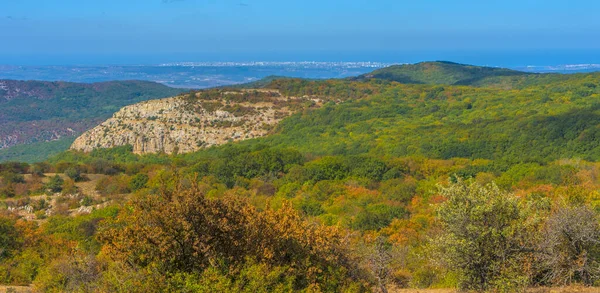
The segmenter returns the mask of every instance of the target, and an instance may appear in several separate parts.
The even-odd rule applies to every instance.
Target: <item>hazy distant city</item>
[[[365,62],[325,62],[305,61],[303,62],[177,62],[152,65],[96,66],[22,66],[0,65],[0,79],[33,80],[83,82],[97,82],[115,80],[145,80],[158,82],[172,87],[189,88],[204,88],[250,82],[269,76],[282,76],[315,79],[334,78],[343,78],[363,74],[381,68],[399,63]],[[526,65],[512,68],[518,70],[533,72],[548,72],[565,73],[584,72],[600,70],[600,64],[574,64],[570,65],[536,66]]]

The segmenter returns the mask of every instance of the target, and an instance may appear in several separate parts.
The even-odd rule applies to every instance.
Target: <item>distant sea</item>
[[[484,50],[471,50],[441,51],[430,50],[412,51],[342,52],[332,51],[296,52],[193,53],[169,54],[136,54],[54,55],[16,56],[4,55],[0,56],[0,79],[37,80],[83,82],[91,82],[134,79],[156,81],[173,87],[194,88],[202,88],[249,82],[271,75],[318,79],[323,78],[341,78],[363,74],[390,65],[442,60],[483,66],[504,67],[523,71],[568,73],[600,71],[600,50],[539,50],[506,50],[502,51]]]

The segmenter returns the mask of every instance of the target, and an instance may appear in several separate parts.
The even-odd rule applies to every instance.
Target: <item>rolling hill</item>
[[[0,80],[0,161],[15,159],[13,151],[9,152],[5,149],[13,146],[59,140],[76,136],[106,119],[121,107],[142,101],[177,95],[182,89],[173,89],[157,83],[141,81],[119,81],[88,84],[59,82]]]
[[[315,100],[324,101],[314,107],[296,107],[284,116],[295,114],[281,122],[262,139],[246,141],[241,144],[265,143],[284,147],[293,146],[304,152],[322,155],[365,154],[404,156],[416,153],[429,157],[446,159],[456,157],[498,159],[511,161],[530,160],[542,162],[561,158],[578,156],[590,160],[600,160],[598,141],[600,137],[597,127],[600,123],[598,116],[600,75],[596,73],[571,75],[549,74],[530,74],[504,69],[470,66],[444,62],[428,62],[408,66],[392,67],[374,72],[371,78],[359,78],[355,80],[324,80],[274,79],[259,85],[276,92],[284,98],[276,104],[280,106],[291,102],[290,98],[302,98],[306,101]],[[109,123],[98,129],[95,135],[80,139],[74,149],[90,151],[96,148],[133,144],[122,136],[135,137],[135,141],[150,142],[154,145],[170,145],[169,149],[195,151],[203,147],[227,143],[227,138],[220,142],[191,147],[184,135],[175,138],[171,135],[156,135],[144,138],[149,131],[141,131],[125,122],[120,123]],[[422,82],[434,82],[439,84],[402,84],[375,77],[386,71],[403,72]],[[177,119],[163,116],[160,129],[177,131],[184,125]],[[156,122],[138,113],[130,121],[149,125]],[[197,103],[206,103],[211,91],[197,93]],[[233,133],[233,123],[220,126],[219,132]],[[480,83],[487,81],[486,87],[460,85],[462,83]],[[101,137],[109,137],[107,144],[97,144]],[[266,105],[255,109],[260,112],[274,106]],[[227,97],[219,109],[226,112],[225,106]],[[169,107],[163,111],[174,115]],[[220,91],[229,94],[226,89]]]
[[[560,81],[517,89],[486,88],[458,86],[388,84],[376,93],[360,99],[353,99],[337,104],[328,104],[321,108],[296,114],[282,121],[274,134],[255,142],[285,147],[292,146],[304,152],[319,155],[347,155],[370,154],[380,156],[406,156],[418,154],[431,158],[448,159],[456,157],[490,159],[515,162],[526,161],[546,162],[563,158],[577,157],[593,161],[600,161],[600,74],[577,75],[566,81]],[[341,85],[331,81],[310,82],[305,88],[296,89],[303,92],[325,90],[328,84],[335,87],[344,87],[350,92],[365,86],[362,82],[348,82]]]
[[[497,77],[529,76],[534,74],[502,68],[475,66],[443,61],[438,61],[434,62],[423,62],[415,64],[396,65],[380,69],[364,75],[354,78],[354,80],[382,79],[407,84],[434,84],[457,85],[475,85],[488,78]]]

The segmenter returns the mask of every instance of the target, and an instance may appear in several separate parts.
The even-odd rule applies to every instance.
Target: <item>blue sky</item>
[[[600,1],[588,0],[485,0],[455,0],[451,1],[431,0],[351,0],[345,1],[319,0],[47,0],[0,0],[0,59],[58,55],[159,55],[180,54],[184,55],[204,54],[218,56],[252,54],[283,54],[287,52],[356,52],[440,50],[452,51],[471,50],[545,50],[600,49]]]

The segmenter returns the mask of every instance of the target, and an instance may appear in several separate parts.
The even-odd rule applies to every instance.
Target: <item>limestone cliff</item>
[[[192,152],[204,147],[223,144],[232,141],[248,139],[266,135],[278,122],[300,108],[319,105],[321,101],[304,97],[285,97],[275,90],[228,90],[214,89],[177,97],[148,101],[124,107],[111,118],[77,138],[70,149],[88,152],[98,148],[107,148],[132,144],[134,153],[140,154],[165,152],[169,154]]]

